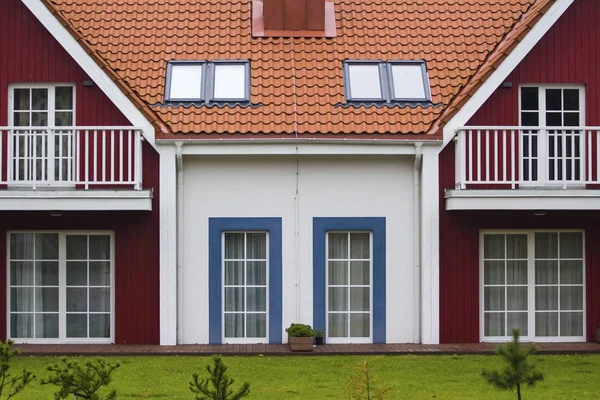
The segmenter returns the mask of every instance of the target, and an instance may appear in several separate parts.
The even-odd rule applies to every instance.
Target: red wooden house
[[[600,256],[598,242],[600,235],[599,148],[600,140],[600,81],[596,69],[599,60],[600,30],[595,22],[600,14],[600,3],[590,0],[577,0],[553,3],[538,22],[531,22],[532,30],[496,56],[497,66],[477,92],[485,93],[478,99],[475,93],[462,110],[473,106],[460,122],[445,128],[446,145],[440,156],[440,342],[452,343],[505,340],[517,326],[525,339],[536,341],[593,341],[595,328],[600,321]]]
[[[600,5],[594,0],[406,0],[378,1],[224,0],[171,2],[126,0],[3,0],[0,4],[0,224],[0,269],[6,278],[0,292],[0,335],[31,343],[281,343],[290,322],[306,322],[325,330],[329,343],[439,343],[504,341],[517,326],[525,339],[539,341],[586,341],[600,319],[600,217],[600,115],[597,111],[600,87],[597,75]]]
[[[7,0],[0,3],[0,30],[3,36],[0,54],[0,236],[0,268],[4,283],[0,286],[0,338],[9,337],[32,343],[159,343],[159,285],[158,154],[152,144],[153,131],[142,116],[114,104],[91,77],[91,71],[85,71],[20,0]]]

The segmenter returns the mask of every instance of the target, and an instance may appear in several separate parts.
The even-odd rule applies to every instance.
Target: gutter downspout
[[[182,295],[180,281],[183,271],[183,215],[183,167],[182,142],[175,142],[176,152],[176,223],[177,227],[176,232],[176,263],[177,267],[176,271],[177,299],[177,315],[183,315],[182,306],[183,308],[184,303],[180,298]],[[181,341],[180,332],[184,330],[181,325],[183,324],[184,318],[177,318],[177,343],[180,345]]]
[[[413,175],[413,229],[414,233],[413,237],[414,247],[413,253],[415,266],[414,273],[414,285],[415,291],[414,295],[418,306],[414,318],[414,324],[413,339],[415,343],[422,343],[421,336],[421,315],[422,311],[421,296],[422,271],[421,266],[421,217],[420,213],[421,191],[421,186],[420,182],[421,178],[422,158],[422,154],[421,143],[415,143],[415,157]]]

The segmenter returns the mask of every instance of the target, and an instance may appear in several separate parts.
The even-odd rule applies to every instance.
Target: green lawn
[[[344,399],[343,393],[353,372],[350,367],[366,359],[382,385],[393,387],[386,399],[516,399],[516,394],[508,392],[499,392],[486,384],[479,375],[482,368],[498,367],[501,363],[497,356],[391,356],[363,356],[224,357],[230,373],[238,382],[247,381],[251,383],[251,393],[248,399]],[[193,372],[205,372],[204,366],[210,362],[210,357],[144,356],[140,357],[113,357],[123,364],[114,374],[114,386],[120,399],[194,399],[187,386]],[[546,374],[546,380],[534,389],[524,388],[523,399],[600,399],[600,355],[583,355],[579,356],[534,356],[537,366]],[[55,387],[39,385],[39,377],[46,376],[45,366],[58,359],[47,357],[28,357],[22,356],[14,359],[13,371],[26,367],[34,370],[38,379],[15,399],[51,399]]]

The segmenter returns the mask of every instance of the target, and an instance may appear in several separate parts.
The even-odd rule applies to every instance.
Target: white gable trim
[[[154,132],[154,128],[150,122],[136,107],[130,100],[87,53],[75,39],[67,30],[52,14],[40,0],[21,0],[22,2],[59,43],[104,93],[134,126],[138,126],[142,128],[142,133],[146,140],[155,148]]]
[[[470,119],[508,76],[529,53],[533,48],[563,14],[575,0],[557,0],[541,18],[525,37],[475,93],[460,110],[444,127],[444,137],[442,149],[451,141],[455,134],[456,129],[465,125]]]

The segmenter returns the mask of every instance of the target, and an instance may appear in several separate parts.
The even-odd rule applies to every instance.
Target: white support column
[[[437,147],[431,148],[423,147],[421,203],[421,344],[435,344],[439,343],[439,250],[439,172],[438,168],[439,160],[439,151]]]
[[[160,268],[160,345],[175,345],[177,341],[177,262],[176,256],[177,242],[177,226],[176,219],[177,215],[176,182],[176,151],[175,146],[163,146],[160,152]]]

